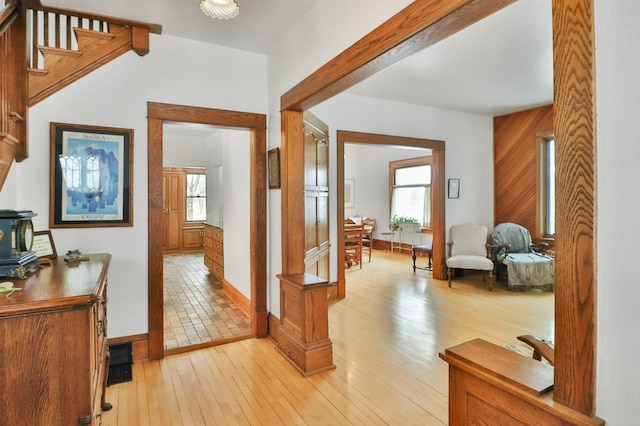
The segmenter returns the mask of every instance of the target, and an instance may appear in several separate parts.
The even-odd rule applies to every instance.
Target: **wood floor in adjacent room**
[[[491,293],[478,273],[454,280],[451,290],[445,281],[433,280],[429,271],[412,272],[410,256],[374,250],[372,262],[346,271],[347,298],[329,303],[330,334],[333,344],[335,370],[304,378],[283,357],[270,339],[251,339],[167,357],[163,360],[134,364],[133,381],[110,386],[105,396],[115,407],[102,415],[102,425],[350,425],[446,425],[448,418],[448,367],[437,355],[446,348],[479,337],[499,345],[513,344],[519,334],[531,334],[553,340],[553,293],[509,293],[499,283]]]

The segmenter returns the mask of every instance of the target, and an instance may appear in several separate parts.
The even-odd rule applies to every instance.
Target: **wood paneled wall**
[[[520,224],[528,229],[533,237],[536,233],[536,205],[537,157],[536,134],[545,131],[553,131],[553,122],[554,116],[553,105],[545,106],[501,116],[494,117],[494,225],[506,222],[512,222]]]

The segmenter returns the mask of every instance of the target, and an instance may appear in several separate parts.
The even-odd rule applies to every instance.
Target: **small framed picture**
[[[279,148],[275,148],[268,151],[268,167],[269,189],[277,189],[281,187],[280,180],[280,152]]]
[[[452,199],[456,199],[459,198],[459,194],[460,180],[459,178],[452,178],[448,180],[448,198]]]
[[[355,208],[355,179],[345,179],[344,184],[344,208]]]
[[[50,230],[34,232],[33,242],[31,251],[35,251],[37,258],[46,258],[53,259],[57,258],[57,254],[53,239]]]

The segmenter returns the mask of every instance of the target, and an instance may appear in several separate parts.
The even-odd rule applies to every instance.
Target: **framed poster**
[[[344,208],[355,208],[355,179],[345,179],[344,184]]]
[[[452,178],[448,180],[448,198],[452,199],[456,199],[459,198],[459,194],[460,180],[459,178]]]
[[[280,180],[280,152],[279,148],[275,148],[268,151],[268,173],[269,189],[277,189],[281,187]]]
[[[132,201],[133,175],[133,129],[127,129],[56,123],[51,123],[50,194],[50,228],[85,227],[133,226]]]

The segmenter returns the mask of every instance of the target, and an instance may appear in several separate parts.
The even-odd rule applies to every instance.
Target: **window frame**
[[[544,131],[536,134],[537,157],[537,187],[536,214],[537,218],[536,223],[536,237],[541,240],[555,242],[555,234],[550,234],[547,232],[548,228],[548,196],[547,189],[549,185],[549,171],[547,166],[547,162],[549,146],[548,142],[555,139],[555,134],[551,131]]]
[[[433,221],[433,190],[432,190],[434,174],[434,169],[433,158],[430,154],[429,156],[417,157],[403,160],[389,161],[389,217],[391,221],[393,214],[393,192],[395,185],[395,173],[397,169],[412,167],[429,165],[431,169],[431,183],[428,185],[429,189],[429,208],[430,210],[429,214],[430,222]],[[422,222],[421,226],[421,230],[432,230],[432,223],[426,226]]]
[[[190,197],[188,194],[188,175],[205,175],[205,205],[208,197],[207,190],[207,178],[206,169],[202,168],[184,168],[184,212],[183,210],[184,217],[184,223],[202,223],[206,221],[206,214],[204,220],[189,220],[187,211],[188,207],[188,200],[191,198],[204,198],[202,197]]]

